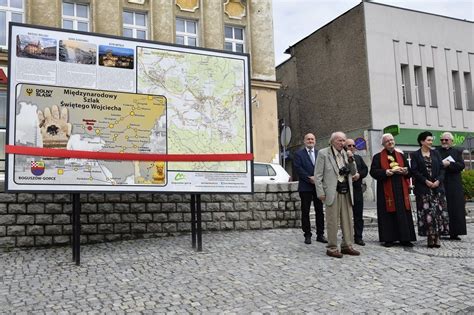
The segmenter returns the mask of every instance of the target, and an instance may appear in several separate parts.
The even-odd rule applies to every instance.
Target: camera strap
[[[341,175],[340,172],[341,168],[346,167],[346,165],[344,157],[342,153],[338,153],[341,154],[342,162],[343,165],[341,166],[334,151],[333,145],[332,147],[331,145],[331,150],[333,154],[338,170],[339,170],[337,176],[338,174],[338,183],[341,182],[346,182],[348,179],[347,175]]]
[[[343,162],[343,166],[339,165],[338,160],[334,151],[334,149],[332,145],[331,146],[331,150],[337,166],[339,169],[344,166],[346,166],[346,164],[343,154],[342,156],[342,152],[341,154],[340,152],[341,156]]]

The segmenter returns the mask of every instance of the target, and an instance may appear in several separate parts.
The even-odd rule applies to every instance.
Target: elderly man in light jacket
[[[342,258],[343,254],[354,255],[360,255],[360,252],[352,248],[353,240],[352,225],[352,212],[353,198],[352,175],[355,175],[357,171],[352,152],[343,150],[346,139],[346,135],[341,131],[332,133],[329,147],[320,150],[316,161],[315,170],[315,183],[318,198],[326,205],[326,216],[328,241],[326,254],[331,257]],[[341,245],[341,251],[338,250],[337,243],[337,235],[339,223],[340,222],[343,238]]]

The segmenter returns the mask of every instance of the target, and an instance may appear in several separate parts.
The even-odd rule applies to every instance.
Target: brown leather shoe
[[[337,249],[335,250],[327,250],[326,252],[327,256],[333,257],[336,258],[341,258],[343,257],[343,253],[342,255]]]
[[[344,254],[356,256],[360,255],[360,252],[356,250],[351,247],[349,247],[341,249],[341,253]]]

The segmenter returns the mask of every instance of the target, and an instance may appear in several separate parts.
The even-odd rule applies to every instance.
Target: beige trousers
[[[330,250],[337,250],[337,236],[339,224],[340,222],[343,238],[341,244],[341,249],[352,246],[353,242],[353,234],[352,225],[353,227],[352,209],[350,197],[350,193],[344,194],[337,193],[334,202],[331,206],[326,206],[326,221],[328,241],[327,248]]]

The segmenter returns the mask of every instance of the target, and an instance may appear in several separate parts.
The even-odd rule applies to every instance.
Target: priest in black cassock
[[[438,150],[443,160],[443,164],[445,171],[444,185],[446,194],[447,204],[449,216],[449,221],[450,239],[457,240],[461,240],[459,235],[467,235],[465,205],[461,173],[465,167],[461,152],[455,148],[453,148],[453,135],[449,132],[445,132],[440,136],[441,146]]]
[[[411,209],[409,191],[409,178],[410,178],[408,161],[400,152],[395,149],[395,144],[394,137],[390,134],[384,134],[382,137],[382,144],[384,148],[381,152],[374,155],[371,166],[370,175],[377,180],[377,217],[379,236],[379,241],[383,242],[383,246],[388,247],[393,246],[395,242],[399,241],[402,246],[413,247],[412,241],[416,241],[416,237]]]

